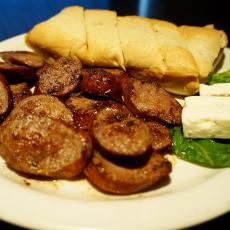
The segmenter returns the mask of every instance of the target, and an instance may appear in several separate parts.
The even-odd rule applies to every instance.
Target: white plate
[[[230,169],[209,169],[191,164],[181,160],[177,160],[168,183],[155,189],[134,195],[126,196],[115,196],[102,194],[90,186],[85,180],[77,181],[55,181],[51,182],[34,180],[21,177],[6,167],[4,162],[0,158],[0,219],[22,226],[29,228],[60,230],[60,229],[67,230],[72,229],[76,230],[103,229],[122,229],[131,230],[140,229],[144,230],[151,229],[175,229],[189,227],[209,220],[230,211]],[[6,40],[0,44],[0,50],[23,50],[28,49],[24,44],[24,36],[22,35]],[[226,57],[223,69],[230,67],[230,50],[225,49]]]

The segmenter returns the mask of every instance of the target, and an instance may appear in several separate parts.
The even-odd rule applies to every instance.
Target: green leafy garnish
[[[218,83],[230,83],[230,70],[227,70],[227,71],[220,73],[216,73],[209,76],[208,80],[208,84],[211,85]]]
[[[173,128],[171,132],[173,141],[173,151],[178,158],[197,164],[208,167],[215,168],[219,168],[230,167],[230,145],[229,140],[222,140],[220,141],[208,139],[195,139],[185,138],[180,127],[175,127],[177,128]]]

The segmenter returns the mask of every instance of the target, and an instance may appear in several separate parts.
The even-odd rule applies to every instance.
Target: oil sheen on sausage
[[[68,108],[72,111],[75,123],[78,129],[89,130],[90,127],[97,112],[107,104],[107,101],[95,100],[88,98],[85,97],[81,95],[76,94],[72,94],[67,100],[65,103]]]
[[[99,68],[84,68],[82,72],[83,79],[82,79],[80,87],[82,92],[87,93],[98,96],[108,97],[117,100],[121,100],[121,91],[119,81],[120,77],[121,79],[125,73],[125,72],[119,69]]]

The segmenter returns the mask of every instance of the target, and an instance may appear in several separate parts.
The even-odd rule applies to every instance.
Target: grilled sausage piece
[[[6,78],[10,80],[19,80],[32,79],[36,76],[35,75],[34,69],[26,66],[22,66],[9,63],[4,62],[0,62],[0,72],[4,73]]]
[[[151,140],[152,142],[152,149],[159,151],[160,150],[167,148],[167,149],[171,149],[172,145],[172,142],[171,137],[169,131],[167,127],[163,125],[158,122],[150,121],[152,122],[146,122],[146,123],[150,129],[152,136]]]
[[[68,108],[72,111],[75,123],[78,129],[89,130],[90,127],[97,112],[107,104],[107,102],[105,101],[95,100],[87,98],[77,94],[72,94],[65,103]]]
[[[129,110],[135,114],[141,117],[145,118],[149,120],[156,120],[161,121],[168,124],[177,125],[181,124],[181,116],[182,108],[180,104],[168,93],[158,84],[152,80],[148,79],[139,79],[131,77],[126,77],[122,82],[122,92],[124,101]]]
[[[34,68],[39,68],[43,66],[45,64],[43,58],[42,60],[41,56],[33,52],[27,51],[6,51],[4,52],[0,52],[0,56],[5,62],[18,65],[22,65]]]
[[[15,117],[20,117],[27,116],[30,114],[35,114],[39,116],[46,116],[60,120],[65,123],[69,125],[74,127],[74,122],[72,112],[60,101],[55,97],[47,95],[35,95],[22,100],[18,104],[12,111],[11,113],[4,122],[5,123],[12,119],[15,119]]]
[[[10,109],[11,105],[11,94],[10,89],[8,83],[3,75],[0,72],[0,121],[1,123],[3,119],[6,115]]]
[[[90,154],[87,151],[90,147],[87,147],[81,134],[76,132],[61,121],[47,117],[35,115],[29,115],[24,117],[16,117],[5,125],[1,127],[0,154],[10,167],[17,171],[33,175],[38,175],[57,179],[60,178],[71,178],[77,176],[85,166]]]
[[[121,98],[121,94],[119,86],[119,78],[121,78],[124,73],[122,70],[118,69],[95,68],[85,68],[87,69],[83,69],[82,73],[83,79],[82,79],[80,87],[82,92],[92,94],[98,96],[102,96],[111,98],[119,100]]]
[[[94,186],[103,191],[108,193],[117,194],[130,194],[135,193],[148,188],[153,185],[161,179],[166,176],[168,176],[171,171],[171,165],[169,161],[165,159],[162,155],[156,152],[147,155],[142,156],[137,159],[132,159],[136,162],[132,165],[132,162],[126,162],[126,165],[122,159],[123,164],[118,162],[107,159],[103,156],[97,152],[95,152],[91,160],[88,164],[84,171],[87,178]]]
[[[36,72],[39,78],[35,88],[35,93],[39,93],[52,95],[54,96],[61,97],[66,95],[73,91],[75,89],[76,89],[79,83],[82,70],[82,66],[80,61],[76,59],[73,59],[69,57],[60,57],[55,63],[51,64],[46,64]]]
[[[12,93],[13,108],[14,107],[20,102],[18,101],[20,101],[30,96],[32,96],[32,91],[31,93],[30,86],[25,82],[21,82],[23,83],[12,84],[10,85],[10,89]]]
[[[132,116],[125,106],[118,104],[113,104],[112,106],[106,107],[98,112],[96,115],[92,125],[91,131],[93,139],[98,146],[104,151],[108,153],[113,155],[126,156],[136,156],[141,155],[147,152],[151,147],[151,135],[150,131],[148,127],[144,122],[139,119]]]

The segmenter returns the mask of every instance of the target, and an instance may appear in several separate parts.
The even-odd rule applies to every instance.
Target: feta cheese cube
[[[188,138],[215,138],[230,139],[230,106],[226,107],[220,106],[202,106],[198,107],[192,106],[187,107],[183,108],[182,115],[182,120],[184,136]]]
[[[200,84],[199,90],[200,96],[230,96],[230,83],[217,83],[219,84],[210,85]]]

